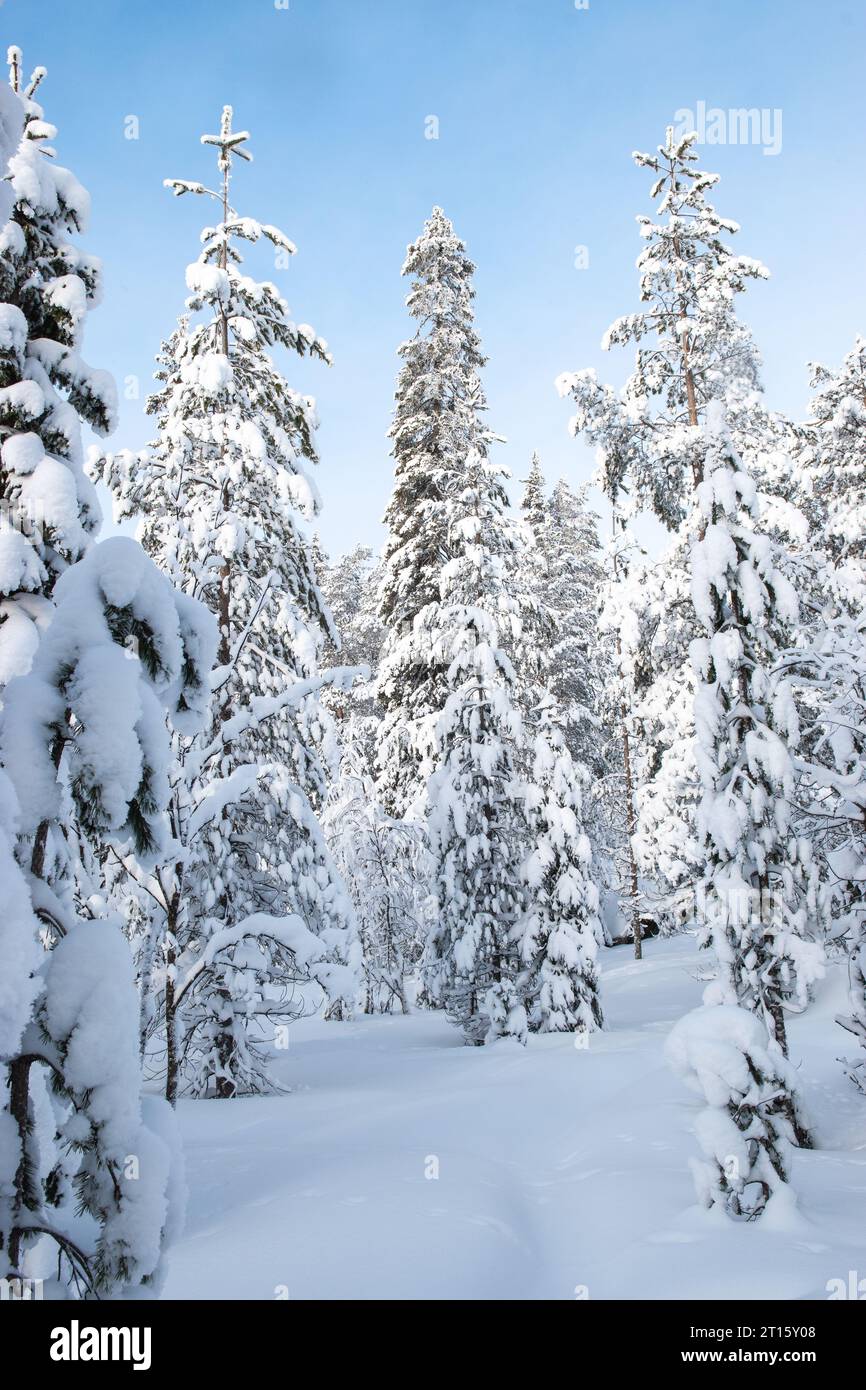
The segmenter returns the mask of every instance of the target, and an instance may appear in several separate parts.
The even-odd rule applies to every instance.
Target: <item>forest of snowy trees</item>
[[[9,84],[0,88],[0,488],[0,859],[4,909],[0,919],[0,1277],[24,1279],[50,1246],[53,1298],[154,1296],[183,1220],[185,1180],[175,1107],[279,1092],[271,1064],[299,1020],[320,1014],[336,1031],[360,1016],[442,1011],[466,1045],[534,1047],[533,1034],[570,1034],[581,1050],[607,1025],[605,961],[642,956],[647,937],[692,934],[704,1003],[675,1023],[665,1049],[671,1067],[702,1099],[691,1162],[700,1204],[743,1222],[792,1201],[791,1153],[816,1144],[788,1031],[832,963],[847,971],[848,1005],[829,1027],[851,1090],[866,1093],[866,339],[839,344],[837,366],[812,365],[809,418],[790,421],[763,397],[760,353],[740,315],[741,296],[766,269],[739,249],[739,227],[715,207],[717,176],[702,170],[693,133],[634,156],[644,180],[637,276],[604,343],[632,350],[634,369],[619,390],[590,370],[563,371],[548,406],[594,452],[603,511],[533,454],[513,492],[484,392],[485,357],[468,248],[441,207],[416,228],[405,259],[407,339],[399,345],[390,444],[394,477],[381,556],[363,542],[335,557],[321,543],[316,404],[290,382],[297,356],[330,364],[329,346],[255,269],[263,246],[291,257],[294,244],[267,219],[267,199],[229,106],[198,159],[205,183],[168,175],[167,190],[201,206],[202,236],[177,274],[177,316],[157,343],[148,447],[107,449],[117,413],[114,381],[82,356],[87,315],[104,293],[99,263],[84,249],[89,195],[53,154],[58,133],[41,108],[45,72],[9,49]],[[640,541],[642,516],[655,517],[666,538],[654,551]],[[98,488],[111,494],[117,526],[105,537]]]

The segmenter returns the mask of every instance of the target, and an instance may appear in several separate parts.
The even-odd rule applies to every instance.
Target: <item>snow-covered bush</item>
[[[691,1161],[698,1197],[704,1207],[718,1207],[733,1218],[751,1220],[760,1216],[771,1202],[790,1206],[793,1195],[788,1185],[790,1149],[795,1139],[786,1098],[796,1094],[796,1074],[767,1034],[759,1018],[735,1005],[713,1005],[694,1010],[676,1023],[666,1042],[666,1059],[673,1070],[707,1103],[696,1119],[695,1131],[705,1158]]]

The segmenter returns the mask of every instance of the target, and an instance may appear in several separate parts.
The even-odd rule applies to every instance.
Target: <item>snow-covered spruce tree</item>
[[[755,1220],[770,1203],[792,1205],[793,1195],[788,1185],[791,1142],[800,1140],[791,1125],[789,1100],[797,1094],[796,1071],[768,1040],[761,1022],[748,1011],[730,1004],[694,1009],[672,1028],[664,1051],[670,1067],[707,1103],[694,1125],[704,1157],[691,1163],[700,1205],[718,1208],[736,1220]]]
[[[451,553],[450,521],[454,499],[461,493],[466,460],[479,429],[478,414],[486,408],[477,373],[484,362],[473,319],[473,266],[449,219],[436,207],[418,240],[409,247],[402,273],[413,280],[406,304],[418,330],[399,350],[402,363],[397,382],[395,414],[390,430],[395,464],[395,484],[384,518],[389,533],[384,547],[380,613],[386,634],[377,684],[378,698],[384,713],[380,755],[380,788],[386,811],[401,818],[411,809],[424,816],[427,779],[433,766],[433,726],[448,693],[447,666],[419,635],[420,614],[440,605],[442,575]]]
[[[8,218],[0,231],[0,521],[0,686],[28,669],[38,647],[39,629],[49,619],[51,594],[58,575],[83,554],[100,520],[93,487],[83,472],[80,421],[103,435],[112,427],[115,409],[115,384],[107,373],[90,369],[79,355],[86,313],[100,298],[100,264],[70,240],[86,228],[90,198],[71,172],[55,164],[50,143],[57,135],[33,97],[46,72],[38,67],[26,87],[22,83],[20,49],[9,48],[11,90],[4,93],[0,118],[7,143],[17,146],[4,152],[3,165],[8,161],[7,182],[2,185]]]
[[[142,545],[174,582],[209,605],[220,625],[212,727],[192,745],[178,747],[173,831],[184,852],[164,872],[156,902],[163,984],[160,1010],[169,1030],[168,1090],[173,1093],[180,1064],[190,1090],[227,1097],[265,1085],[259,1040],[265,1019],[297,1015],[294,986],[313,972],[327,988],[332,1017],[352,1010],[357,945],[351,905],[315,817],[324,800],[326,764],[335,758],[331,723],[318,701],[317,646],[332,626],[319,590],[302,521],[319,511],[318,492],[306,466],[316,463],[314,402],[291,389],[270,355],[274,346],[329,361],[325,343],[307,325],[296,325],[273,283],[254,281],[242,271],[239,244],[266,240],[284,254],[295,249],[278,229],[238,214],[229,202],[232,158],[248,158],[246,132],[233,132],[228,106],[218,135],[201,137],[218,150],[219,188],[170,179],[174,193],[212,197],[219,205],[221,221],[203,232],[201,256],[187,269],[188,311],[160,356],[160,388],[147,404],[159,430],[150,452],[97,460],[96,470],[117,496],[119,515],[140,515]],[[273,925],[283,918],[301,919],[318,949],[304,936],[297,954],[287,942],[298,936]],[[177,1007],[181,963],[191,971],[178,1038],[172,1043]],[[266,929],[257,935],[251,926],[262,918]]]
[[[544,557],[548,535],[546,525],[548,509],[547,485],[540,458],[537,451],[533,451],[528,474],[525,480],[520,503],[520,509],[539,554]]]
[[[101,519],[92,487],[82,472],[81,421],[104,433],[112,423],[114,388],[109,376],[88,369],[78,354],[87,311],[98,299],[100,266],[69,241],[87,220],[88,196],[69,172],[53,164],[47,142],[55,136],[33,98],[44,69],[22,91],[20,51],[10,49],[11,91],[0,94],[3,167],[11,140],[24,129],[0,192],[4,222],[0,236],[0,442],[2,446],[0,684],[6,686],[1,743],[5,896],[0,1017],[0,1276],[17,1278],[44,1270],[33,1246],[57,1248],[53,1293],[115,1292],[159,1284],[161,1248],[178,1226],[181,1189],[176,1137],[155,1102],[141,1102],[133,965],[119,926],[107,913],[99,866],[108,839],[120,839],[146,857],[163,834],[166,715],[180,724],[200,713],[205,677],[195,658],[196,607],[175,594],[132,541],[105,542],[81,560]]]
[[[538,455],[534,454],[520,505],[528,543],[518,555],[518,584],[530,599],[519,646],[525,661],[528,647],[541,681],[563,708],[566,739],[574,760],[600,777],[605,771],[605,737],[599,717],[603,693],[610,674],[611,652],[598,633],[598,610],[604,575],[596,518],[587,506],[585,490],[575,495],[564,478],[559,480],[548,497]]]
[[[430,859],[424,827],[416,821],[397,821],[387,816],[378,803],[374,778],[375,752],[379,723],[375,718],[352,713],[342,725],[340,773],[326,805],[323,824],[332,852],[353,899],[362,951],[364,1012],[369,1013],[409,1012],[408,980],[417,973],[430,925]]]
[[[490,462],[481,437],[464,460],[461,483],[448,500],[447,546],[450,557],[440,576],[440,602],[429,603],[416,622],[416,633],[447,677],[447,696],[435,725],[436,765],[428,786],[430,832],[439,915],[428,945],[427,976],[432,994],[442,1002],[470,1045],[508,1035],[524,1041],[528,1022],[519,987],[519,935],[523,905],[520,865],[523,825],[517,763],[521,731],[513,668],[503,645],[517,634],[517,603],[509,591],[509,563],[515,544],[503,483],[504,471]]]
[[[553,488],[549,509],[551,572],[550,604],[555,617],[556,637],[551,653],[550,690],[564,710],[567,742],[574,759],[597,777],[605,776],[608,733],[600,721],[604,693],[611,674],[611,653],[608,641],[600,636],[598,628],[599,602],[604,576],[597,518],[587,505],[586,488],[575,494],[563,478]]]
[[[557,702],[548,694],[532,714],[530,778],[525,789],[526,829],[530,848],[521,868],[527,891],[527,911],[521,942],[521,956],[527,973],[521,983],[531,1029],[543,1032],[590,1032],[602,1025],[596,962],[601,927],[598,917],[598,891],[591,878],[592,853],[589,839],[583,828],[580,782],[563,733],[565,719]]]
[[[517,554],[517,595],[521,605],[522,631],[513,656],[521,685],[521,708],[526,717],[548,693],[560,707],[563,731],[581,788],[585,824],[592,848],[593,874],[597,887],[610,895],[616,875],[614,864],[625,836],[622,809],[622,762],[616,706],[613,701],[615,643],[612,632],[599,630],[599,617],[605,577],[595,515],[587,508],[585,489],[576,495],[562,478],[548,495],[538,454],[534,454],[521,501],[524,540]]]
[[[511,654],[518,678],[518,697],[523,715],[536,706],[549,681],[552,648],[557,638],[556,617],[550,606],[551,594],[555,586],[550,543],[550,507],[545,479],[538,454],[534,451],[520,501],[520,520],[515,532],[517,543],[513,564],[515,596],[519,605],[520,634]]]
[[[139,1095],[138,1014],[131,955],[118,921],[106,907],[101,881],[87,876],[110,845],[146,864],[165,847],[170,722],[189,732],[201,721],[209,695],[207,671],[197,660],[205,614],[198,604],[172,588],[134,541],[117,536],[94,546],[83,559],[65,570],[54,587],[54,611],[28,672],[7,685],[0,734],[0,753],[17,802],[6,820],[13,819],[19,868],[10,881],[12,908],[24,929],[36,918],[44,950],[22,957],[23,932],[11,965],[33,973],[14,1005],[14,1026],[4,1028],[0,1241],[8,1271],[21,1277],[29,1249],[46,1235],[57,1246],[59,1286],[77,1292],[115,1293],[158,1281],[162,1240],[178,1223],[178,1181],[171,1133],[152,1104],[145,1124]],[[50,1117],[51,1131],[36,1120],[40,1107]],[[54,1105],[45,1105],[48,1079]]]
[[[815,939],[816,908],[810,846],[792,830],[793,754],[800,734],[790,683],[774,669],[785,624],[796,618],[797,598],[781,571],[774,542],[755,531],[756,490],[726,434],[723,409],[718,403],[707,416],[707,454],[697,495],[691,556],[693,604],[705,635],[692,643],[691,654],[697,681],[695,712],[698,768],[703,790],[697,821],[705,872],[698,900],[705,919],[705,943],[713,948],[719,970],[718,980],[708,988],[707,1001],[738,1005],[763,1019],[773,1048],[787,1057],[785,1010],[803,1008],[811,985],[823,972],[823,946]],[[809,1140],[793,1111],[793,1099],[787,1109],[801,1143]]]
[[[613,895],[623,860],[629,860],[627,818],[624,814],[623,784],[625,780],[622,706],[617,697],[616,632],[600,622],[606,583],[604,556],[598,535],[598,518],[588,505],[585,487],[575,494],[563,478],[553,488],[549,509],[551,577],[549,605],[556,631],[550,651],[549,690],[562,708],[564,736],[581,782],[585,826],[592,846],[594,881],[608,903]]]
[[[642,309],[617,320],[605,335],[604,348],[637,344],[635,367],[621,394],[599,383],[593,370],[562,375],[557,383],[560,394],[572,396],[578,406],[570,427],[598,450],[600,484],[625,520],[639,510],[652,510],[673,533],[669,551],[654,570],[656,595],[645,594],[641,690],[632,701],[636,816],[635,850],[641,872],[672,901],[679,890],[689,886],[697,781],[690,749],[695,734],[690,719],[684,726],[680,715],[690,703],[688,643],[697,634],[688,602],[688,538],[683,530],[692,492],[701,479],[705,446],[700,426],[710,400],[726,400],[733,443],[755,471],[778,448],[785,429],[761,404],[758,355],[749,331],[736,316],[735,302],[750,280],[767,277],[763,265],[731,251],[726,240],[738,230],[736,224],[719,216],[706,198],[719,176],[696,169],[695,134],[676,137],[671,127],[656,154],[634,154],[635,162],[656,176],[650,195],[657,203],[656,217],[637,218],[646,245],[638,260]]]

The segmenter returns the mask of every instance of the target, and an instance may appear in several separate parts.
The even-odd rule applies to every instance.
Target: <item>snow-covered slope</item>
[[[643,963],[618,950],[603,952],[606,1029],[580,1051],[564,1036],[531,1036],[526,1050],[511,1041],[476,1049],[465,1047],[443,1016],[428,1013],[339,1024],[312,1020],[296,1026],[278,1070],[292,1094],[272,1098],[180,1104],[191,1192],[187,1232],[173,1254],[165,1298],[746,1298],[827,1298],[827,1281],[866,1267],[866,1107],[837,1062],[845,1037],[833,1021],[845,986],[839,969],[831,971],[812,1007],[791,1023],[791,1057],[801,1068],[809,1113],[821,1149],[795,1154],[792,1177],[800,1208],[780,1227],[768,1216],[757,1224],[739,1224],[696,1208],[688,1160],[699,1152],[691,1127],[700,1106],[664,1064],[663,1042],[674,1021],[701,1002],[700,958],[693,938],[647,942]]]

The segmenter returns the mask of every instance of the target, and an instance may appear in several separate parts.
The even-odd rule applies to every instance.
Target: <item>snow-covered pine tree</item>
[[[692,600],[705,635],[692,643],[691,652],[697,683],[695,706],[698,768],[703,789],[697,820],[704,866],[699,902],[705,920],[705,944],[712,946],[719,968],[718,980],[708,988],[707,1001],[738,1005],[763,1019],[773,1048],[787,1057],[785,1011],[805,1006],[811,984],[823,973],[823,947],[816,939],[816,910],[810,846],[792,831],[793,756],[800,734],[790,683],[775,667],[785,625],[797,617],[797,598],[781,571],[774,542],[756,532],[757,497],[754,481],[743,468],[725,428],[723,407],[716,402],[707,414],[707,448],[696,498],[691,555]],[[793,1098],[787,1108],[801,1143],[809,1138],[794,1113]]]
[[[440,602],[430,602],[417,619],[416,633],[447,680],[447,696],[435,725],[436,765],[429,782],[430,828],[439,915],[428,946],[427,977],[433,995],[442,1002],[470,1045],[508,1035],[523,1040],[528,1022],[519,987],[519,934],[523,903],[520,864],[523,827],[517,764],[522,725],[516,702],[514,669],[503,647],[517,636],[517,603],[509,591],[509,561],[515,545],[501,469],[488,460],[486,442],[480,433],[463,462],[462,479],[448,500],[447,554],[451,555],[440,576]]]
[[[526,973],[521,983],[530,1029],[545,1032],[590,1032],[602,1026],[596,960],[601,929],[598,915],[599,893],[591,878],[592,850],[583,823],[580,782],[564,735],[565,718],[558,703],[548,694],[532,714],[530,778],[525,789],[526,829],[530,848],[521,868],[527,891],[527,911],[521,942],[521,954]]]
[[[58,134],[34,99],[46,70],[37,67],[26,86],[22,80],[21,51],[13,46],[8,53],[12,89],[3,95],[2,120],[8,143],[22,136],[2,162],[9,167],[3,195],[12,204],[0,233],[0,604],[0,686],[28,669],[38,647],[39,629],[49,620],[51,594],[58,575],[83,554],[99,523],[99,510],[92,485],[83,472],[80,420],[102,435],[113,426],[116,394],[111,376],[89,368],[80,355],[85,316],[100,298],[100,265],[71,240],[86,227],[90,198],[71,172],[55,163],[51,142]]]
[[[417,241],[409,246],[402,273],[413,281],[406,303],[418,330],[399,350],[402,363],[397,382],[395,411],[391,431],[396,482],[384,518],[389,533],[384,547],[380,613],[386,633],[377,686],[378,697],[384,712],[380,754],[380,786],[385,809],[400,818],[413,808],[420,817],[425,812],[427,779],[433,766],[433,727],[448,694],[447,666],[418,635],[419,614],[440,605],[442,576],[450,556],[450,524],[454,499],[461,494],[466,460],[479,429],[479,413],[486,408],[477,373],[484,362],[473,319],[473,265],[447,216],[436,206]]]
[[[178,746],[173,831],[184,853],[165,869],[155,900],[162,1001],[170,1049],[182,969],[187,980],[178,1059],[168,1061],[168,1090],[173,1095],[175,1063],[183,1064],[190,1089],[228,1097],[266,1084],[260,1041],[263,1020],[297,1015],[295,985],[312,974],[327,987],[331,1014],[338,1017],[352,1009],[357,948],[352,908],[315,816],[324,801],[326,769],[336,758],[331,722],[318,701],[317,646],[333,629],[316,580],[303,521],[319,512],[319,496],[307,466],[316,463],[314,403],[291,388],[270,355],[274,346],[329,361],[326,345],[307,324],[295,325],[274,284],[255,281],[243,272],[239,243],[268,242],[285,254],[295,249],[279,229],[238,214],[229,202],[232,158],[249,159],[246,132],[233,132],[231,108],[225,107],[219,134],[201,137],[218,151],[218,189],[183,180],[167,180],[174,192],[215,198],[222,220],[203,231],[201,256],[187,269],[188,310],[160,356],[160,388],[147,404],[159,430],[149,453],[97,459],[95,469],[116,495],[120,516],[140,515],[142,545],[183,591],[199,597],[215,612],[220,627],[212,727],[191,746]],[[307,935],[279,928],[282,918],[303,920]]]
[[[669,127],[664,144],[653,154],[634,153],[635,163],[657,175],[649,196],[658,202],[655,220],[642,214],[637,221],[646,245],[638,259],[642,311],[619,318],[607,331],[602,347],[637,345],[635,368],[620,395],[599,384],[591,371],[563,375],[557,382],[561,394],[573,396],[579,410],[570,427],[601,448],[602,481],[612,499],[627,481],[634,506],[651,510],[673,531],[689,515],[688,497],[703,475],[703,443],[699,427],[708,401],[723,397],[736,385],[739,414],[728,423],[737,446],[739,426],[752,430],[757,402],[743,394],[744,382],[758,393],[760,360],[748,328],[736,317],[735,298],[751,280],[769,275],[760,262],[734,253],[723,239],[739,231],[737,224],[718,215],[706,198],[719,176],[696,169],[695,133],[677,137]],[[621,429],[629,434],[627,447],[612,447]]]
[[[635,368],[620,394],[599,383],[593,370],[563,375],[556,382],[561,395],[571,395],[578,407],[569,427],[598,449],[600,484],[624,520],[640,510],[651,510],[673,534],[669,550],[648,575],[654,589],[641,596],[641,686],[630,703],[633,717],[636,826],[634,844],[640,870],[672,903],[693,880],[694,815],[698,788],[691,750],[695,729],[681,718],[691,705],[688,643],[697,633],[688,599],[688,536],[683,530],[692,492],[702,477],[705,444],[700,426],[710,401],[724,398],[734,445],[753,470],[778,447],[785,430],[761,403],[758,354],[749,331],[736,315],[735,301],[750,281],[768,276],[762,264],[732,251],[726,241],[739,230],[736,224],[719,216],[706,198],[719,176],[696,169],[695,133],[676,137],[671,127],[655,153],[634,155],[635,163],[656,175],[650,196],[657,201],[656,217],[639,216],[639,230],[646,243],[638,261],[642,310],[616,320],[603,339],[604,348],[637,344]]]

